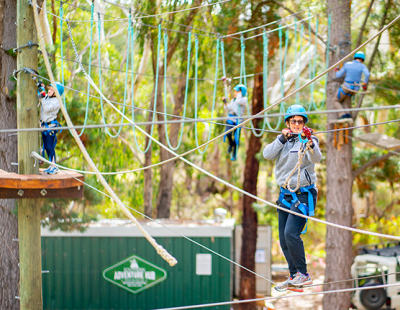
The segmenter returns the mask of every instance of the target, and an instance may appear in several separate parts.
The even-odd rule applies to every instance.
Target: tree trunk
[[[255,255],[257,239],[257,214],[253,209],[252,205],[255,200],[244,194],[243,199],[243,210],[242,223],[243,229],[241,255],[241,264],[245,267],[251,270],[255,271]],[[243,189],[253,195],[257,195],[257,186],[259,167],[259,162],[256,157],[261,148],[261,138],[254,136],[252,133],[248,145],[245,169],[244,174],[244,182]],[[239,298],[242,300],[256,297],[256,284],[255,275],[241,268],[240,275],[240,287]],[[255,82],[252,106],[252,113],[253,115],[259,112],[263,109],[263,75],[256,75]],[[240,310],[246,310],[255,309],[255,303],[246,303],[239,306]],[[260,68],[258,68],[258,72],[262,72]]]
[[[0,123],[2,128],[6,129],[17,128],[16,98],[12,93],[15,89],[15,81],[10,80],[13,70],[16,70],[16,58],[5,52],[16,47],[16,9],[17,5],[16,1],[8,0],[0,0],[0,86],[1,90],[0,95]],[[0,200],[0,309],[19,309],[19,303],[15,296],[19,295],[18,285],[20,276],[18,264],[19,252],[18,242],[14,242],[11,240],[18,237],[18,222],[16,217],[10,212],[16,207],[16,200]],[[17,173],[17,166],[12,166],[11,162],[17,162],[17,135],[13,135],[9,136],[9,133],[0,133],[0,169]]]
[[[169,218],[172,198],[173,180],[173,174],[175,166],[175,161],[172,161],[165,164],[160,167],[160,175],[159,192],[157,208],[157,218]],[[186,79],[180,79],[178,86],[177,94],[175,98],[175,105],[172,115],[180,115],[181,113],[184,102],[184,96],[186,84]],[[176,147],[181,126],[181,123],[174,123],[170,125],[168,134],[170,139],[170,142],[173,147]],[[159,139],[162,144],[167,145],[165,129],[164,124],[158,124]],[[160,157],[161,161],[167,160],[173,156],[170,153],[164,149],[160,149]],[[163,103],[160,89],[160,95],[158,100],[157,109],[159,111],[163,111]],[[164,121],[164,115],[158,113],[158,121]],[[172,117],[172,120],[180,120],[176,117]]]
[[[348,144],[344,144],[339,150],[333,146],[333,133],[328,133],[327,140],[327,167],[326,173],[327,177],[326,218],[327,221],[350,227],[352,223],[352,217],[353,213],[352,204],[352,169],[351,165],[352,155],[352,140],[348,138]],[[352,234],[348,231],[327,226],[326,243],[326,260],[325,281],[328,282],[341,280],[351,278],[350,269],[352,262]],[[331,15],[332,20],[331,29],[331,45],[338,47],[339,53],[331,54],[330,61],[330,66],[336,62],[351,51],[350,0],[342,0],[339,7],[337,0],[327,0],[328,11]],[[324,295],[323,302],[323,310],[348,309],[350,304],[350,293],[336,293]],[[332,70],[329,74],[327,89],[327,109],[331,110],[335,109],[334,102],[340,82],[335,80],[335,72]],[[335,284],[324,286],[324,290],[333,290],[351,287],[351,282],[344,282]],[[333,120],[337,118],[336,114],[328,114],[328,128],[330,128],[329,121]],[[344,104],[345,109],[350,107],[351,103],[348,99]],[[349,135],[353,134],[349,131]]]

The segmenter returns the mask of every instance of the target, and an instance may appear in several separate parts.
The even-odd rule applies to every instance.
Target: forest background
[[[109,99],[116,102],[126,115],[133,116],[131,106],[135,106],[134,121],[165,121],[164,108],[169,115],[185,115],[189,118],[209,118],[226,116],[221,99],[225,94],[221,53],[216,74],[217,45],[223,42],[226,75],[233,78],[232,86],[245,81],[249,91],[249,106],[246,115],[253,114],[279,99],[308,81],[327,67],[327,45],[329,24],[327,3],[319,1],[231,1],[210,7],[145,19],[141,13],[154,14],[202,5],[201,1],[123,1],[117,3],[132,10],[135,37],[133,53],[126,48],[131,44],[127,20],[121,21],[114,18],[128,18],[130,11],[103,1],[93,3],[94,14],[91,32],[91,1],[75,0],[63,3],[63,17],[69,20],[79,55],[87,71]],[[222,207],[241,225],[246,204],[256,216],[252,225],[271,225],[273,233],[273,259],[280,262],[283,258],[279,249],[276,209],[245,200],[244,196],[178,160],[149,170],[105,177],[124,203],[154,218],[168,218],[181,221],[211,219],[216,208]],[[353,173],[353,227],[388,234],[395,234],[400,224],[399,160],[378,147],[353,140],[351,162]],[[79,91],[66,90],[65,103],[74,124],[120,123],[122,119],[99,99],[87,95],[98,96],[88,85],[76,61],[66,22],[60,23],[60,1],[52,0],[41,4],[49,13],[41,12],[48,35],[46,39],[56,77],[68,87]],[[272,203],[277,200],[279,191],[274,174],[274,162],[262,159],[262,148],[276,138],[277,132],[266,132],[258,139],[247,129],[243,129],[237,161],[232,162],[222,139],[208,146],[207,150],[192,153],[185,158],[224,180],[244,189],[252,177],[257,195]],[[84,129],[81,138],[100,171],[109,172],[136,169],[168,159],[170,155],[129,126],[109,129]],[[396,69],[400,63],[400,28],[398,23],[363,50],[366,54],[366,62],[372,73],[369,86],[370,94],[352,101],[365,107],[378,107],[398,104],[400,97],[399,73]],[[93,220],[125,218],[111,200],[86,186],[84,199],[76,201],[42,200],[43,225],[62,230],[83,229],[84,224]],[[351,51],[400,14],[400,8],[391,0],[337,1],[336,6],[350,10],[351,32]],[[177,153],[184,153],[224,131],[223,120],[214,125],[213,121],[195,123],[141,126],[157,139],[174,147],[181,141]],[[310,111],[326,109],[327,78],[323,78],[269,112],[280,113],[293,103],[301,103]],[[2,29],[2,116],[11,129],[14,116],[11,103],[15,101],[15,85],[6,69],[7,59],[15,57]],[[58,135],[57,153],[59,164],[85,171],[89,168],[67,129]],[[212,33],[231,34],[275,21],[282,20],[264,28],[275,32],[268,33],[268,70],[263,79],[264,50],[263,37],[246,39],[261,33],[263,28],[244,34],[246,81],[241,77],[241,50],[243,46],[239,35],[221,39]],[[309,220],[307,234],[303,237],[308,255],[325,258],[326,227]],[[324,158],[317,168],[319,194],[315,217],[325,218],[326,192],[326,147],[331,141],[323,134],[318,135]],[[14,202],[6,202],[0,209],[0,234],[6,237],[16,230],[16,208]],[[397,119],[399,112],[393,109],[374,111],[361,111],[356,115],[356,124],[361,125]],[[355,130],[354,136],[370,132],[378,132],[400,139],[398,122]],[[311,115],[309,125],[315,131],[326,130],[327,114]],[[353,235],[353,256],[360,245],[384,241],[364,235]],[[2,134],[1,147],[11,154],[17,138]],[[283,129],[282,119],[269,117],[271,128]],[[0,168],[11,171],[10,158],[3,154]],[[86,175],[84,180],[94,187],[102,189],[94,176]],[[2,246],[2,255],[8,259],[4,266],[13,264],[7,248]],[[40,75],[47,76],[40,56]],[[268,130],[261,120],[253,125]],[[336,52],[331,43],[330,58]],[[4,15],[6,11],[4,4],[0,11]],[[167,115],[167,120],[180,120]],[[252,172],[246,181],[246,171]],[[13,243],[13,254],[18,253]],[[160,78],[156,82],[157,68]],[[196,69],[196,44],[198,52]],[[60,124],[65,124],[60,114]],[[281,33],[277,28],[285,26]],[[292,23],[309,18],[303,22]]]

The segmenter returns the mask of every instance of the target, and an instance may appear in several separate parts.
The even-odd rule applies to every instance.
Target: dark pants
[[[279,216],[279,234],[280,244],[288,265],[291,278],[298,272],[305,274],[307,273],[307,269],[304,246],[300,235],[304,228],[306,223],[306,219],[280,210],[278,210]],[[308,193],[302,193],[297,195],[299,201],[304,204],[308,204]],[[314,199],[314,208],[316,205],[317,191],[314,189],[310,189]],[[302,212],[292,204],[291,210],[298,213],[302,214]],[[293,199],[291,195],[285,195],[285,200],[289,202]]]
[[[227,137],[230,145],[233,147],[236,146],[235,139],[235,134],[236,130],[232,131],[226,134]],[[226,124],[226,128],[225,131],[227,131],[234,127],[233,125],[227,122]]]
[[[56,134],[54,131],[48,131],[46,135],[43,131],[42,133],[43,145],[44,149],[46,152],[50,161],[55,163],[56,161],[55,148],[57,143],[57,139]],[[43,157],[45,157],[44,155],[43,153]],[[52,135],[49,134],[52,133]]]

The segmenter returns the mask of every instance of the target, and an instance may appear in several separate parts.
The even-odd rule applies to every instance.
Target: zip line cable
[[[200,167],[183,157],[185,154],[179,155],[157,140],[148,133],[136,125],[109,101],[87,74],[82,66],[81,67],[82,71],[87,79],[98,93],[114,110],[128,121],[134,124],[137,130],[139,131],[168,152],[176,157],[171,158],[174,160],[178,158],[201,172],[235,190],[252,198],[282,211],[302,217],[317,222],[334,227],[358,233],[396,240],[400,240],[400,236],[394,236],[361,230],[325,221],[301,214],[276,205],[252,194],[247,192],[240,188],[216,176],[204,169]],[[73,48],[78,61],[79,61],[79,57],[70,28],[69,29],[69,33]],[[400,15],[384,28],[380,32],[382,32],[399,19],[400,19]],[[379,31],[375,36],[372,37],[360,46],[359,49],[364,46],[374,38],[380,34]],[[305,87],[312,82],[307,83],[293,93],[289,94],[291,95]],[[205,146],[223,135],[223,134],[202,145]],[[118,197],[117,198],[121,208],[126,209]],[[356,49],[344,58],[346,59],[358,50]],[[96,175],[102,177],[96,166]],[[236,126],[225,132],[229,132],[239,127],[240,126]],[[325,72],[316,77],[315,79],[322,77]],[[261,111],[256,115],[259,115],[266,111]],[[190,153],[197,149],[196,148],[186,153]],[[333,69],[337,64],[328,69]],[[111,188],[110,189],[111,193],[115,194]],[[50,70],[50,65],[48,64],[48,70]],[[39,156],[36,152],[34,156]],[[171,160],[162,161],[164,163]],[[250,119],[243,123],[250,121]],[[276,104],[279,104],[279,100]],[[79,138],[75,138],[79,141]],[[147,169],[151,167],[146,167]]]
[[[372,126],[385,124],[393,122],[400,122],[400,119],[399,119],[391,121],[385,122],[359,126],[346,128],[338,129],[329,131],[319,132],[314,133],[314,135],[329,132],[333,132],[349,130]],[[130,173],[137,172],[153,167],[151,166],[147,166],[143,167],[131,170],[112,172],[99,172],[103,175],[112,175],[125,174]],[[58,164],[52,164],[55,165],[61,169],[72,171],[83,174],[95,174],[95,172],[88,171],[84,170],[80,170],[66,167]],[[390,153],[393,153],[397,155],[400,155],[400,153],[394,152],[395,151],[386,150]],[[62,127],[57,127],[60,129],[65,129]],[[128,125],[133,127],[133,124]],[[76,127],[82,127],[80,126],[73,126]],[[40,129],[41,132],[44,129]],[[357,136],[353,138],[357,139]],[[66,129],[70,127],[65,127]],[[275,132],[278,133],[282,133],[280,132]],[[23,131],[23,129],[20,130]]]

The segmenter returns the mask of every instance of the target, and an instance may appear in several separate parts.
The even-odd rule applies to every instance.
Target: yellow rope
[[[168,262],[171,267],[177,264],[177,260],[170,254],[162,246],[157,243],[155,239],[150,236],[146,230],[142,227],[138,221],[125,206],[109,185],[105,179],[101,174],[80,139],[75,129],[71,129],[71,132],[79,148],[90,166],[96,174],[98,179],[113,199],[128,218],[134,222],[138,229],[142,232],[144,236],[153,246],[161,257]],[[51,84],[55,85],[55,81],[46,51],[42,30],[39,21],[37,10],[36,11],[37,4],[36,0],[32,0],[35,22],[38,33],[40,48],[42,49],[43,53],[42,53]],[[55,89],[55,93],[60,105],[64,117],[69,127],[73,127],[74,126],[64,105],[62,99],[56,87]]]

